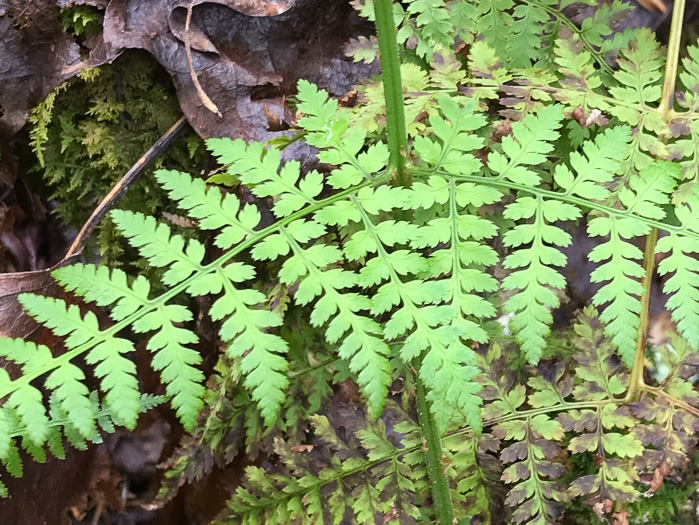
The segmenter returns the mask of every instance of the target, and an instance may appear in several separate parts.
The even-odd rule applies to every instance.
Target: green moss
[[[30,142],[38,164],[33,169],[42,172],[43,179],[50,187],[57,206],[55,211],[70,229],[79,229],[99,202],[139,158],[181,115],[181,109],[168,76],[150,56],[141,52],[130,51],[118,58],[113,64],[87,70],[57,88],[31,114]],[[154,214],[167,206],[165,194],[151,178],[153,170],[162,167],[176,167],[197,172],[204,154],[203,141],[190,130],[174,142],[170,147],[121,199],[120,207]],[[88,250],[97,250],[107,264],[114,265],[124,250],[109,219],[105,219],[88,246]]]

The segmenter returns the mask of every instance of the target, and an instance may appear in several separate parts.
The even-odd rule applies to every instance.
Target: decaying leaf
[[[337,95],[343,95],[362,79],[376,72],[376,65],[355,64],[343,54],[343,45],[351,38],[371,34],[373,29],[360,19],[346,0],[289,0],[270,2],[247,0],[194,1],[190,26],[190,39],[193,69],[203,90],[222,114],[220,118],[205,107],[192,81],[185,50],[185,25],[187,8],[191,2],[184,0],[159,0],[145,4],[135,0],[113,0],[105,12],[104,41],[114,48],[142,48],[150,52],[171,73],[184,112],[192,126],[203,137],[231,136],[252,140],[268,140],[281,132],[269,130],[269,121],[287,121],[289,113],[284,97],[295,93],[296,82],[302,77]]]
[[[16,176],[15,157],[11,154],[13,137],[26,122],[30,109],[37,105],[52,89],[65,79],[64,69],[80,61],[79,48],[63,30],[55,13],[55,0],[40,0],[29,2],[22,0],[0,0],[0,88],[0,150],[2,154],[0,164],[0,183],[10,184]]]
[[[17,296],[22,293],[33,293],[56,297],[62,289],[55,281],[50,274],[52,269],[0,274],[0,320],[0,337],[29,337],[34,333],[38,326],[33,320],[24,314],[22,307],[17,300]],[[69,260],[67,264],[76,263],[79,256]]]

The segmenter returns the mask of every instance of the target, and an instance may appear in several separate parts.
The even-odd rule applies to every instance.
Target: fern
[[[515,2],[415,0],[397,4],[376,0],[383,43],[393,15],[399,42],[408,43],[403,64],[361,86],[362,102],[350,111],[306,80],[298,82],[298,128],[304,140],[318,151],[316,168],[283,159],[279,147],[219,138],[206,144],[225,169],[213,182],[247,187],[247,197],[174,170],[159,170],[154,177],[164,192],[212,241],[186,239],[150,214],[118,210],[110,218],[150,268],[160,268],[160,282],[93,265],[76,265],[55,271],[56,280],[78,297],[107,311],[105,317],[57,299],[21,295],[28,313],[64,340],[65,353],[20,340],[2,341],[0,355],[20,369],[15,377],[0,371],[0,459],[12,473],[19,473],[17,439],[38,460],[61,441],[59,427],[79,447],[115,424],[133,428],[144,405],[135,374],[132,337],[144,341],[171,404],[189,435],[172,461],[161,499],[172,497],[177,485],[210,469],[203,456],[223,466],[240,451],[265,452],[274,460],[250,468],[219,520],[237,523],[451,522],[480,519],[486,522],[557,523],[578,498],[599,514],[628,512],[640,498],[637,480],[677,468],[693,448],[697,395],[688,378],[698,366],[699,287],[695,286],[697,244],[694,125],[697,51],[693,47],[684,63],[682,114],[669,111],[669,90],[662,91],[662,51],[648,30],[611,35],[611,25],[627,8],[613,2],[577,27],[560,14],[563,7],[548,1]],[[644,378],[648,299],[655,253],[666,254],[658,268],[678,332],[657,354],[670,373],[651,385]],[[587,257],[596,267],[589,278],[599,286],[572,328],[553,324],[570,286],[567,247],[573,242],[572,227],[582,223],[594,244]],[[194,314],[212,319],[224,351],[213,377],[205,387]],[[344,423],[328,406],[332,383],[358,386],[361,400],[348,401],[356,418]],[[354,59],[372,60],[377,54],[372,39],[351,44]],[[99,393],[90,393],[84,381],[90,373],[100,380]],[[470,45],[463,63],[448,50],[464,43]],[[374,2],[355,2],[366,17],[374,16]],[[405,128],[394,114],[404,96]],[[645,254],[637,244],[646,236]]]

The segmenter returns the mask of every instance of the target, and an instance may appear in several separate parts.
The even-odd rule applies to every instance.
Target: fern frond
[[[681,185],[673,198],[673,202],[679,203],[684,201],[687,194],[692,195],[694,186],[699,179],[699,157],[696,146],[699,142],[699,121],[696,117],[696,113],[699,106],[699,65],[699,47],[689,46],[686,50],[688,56],[682,59],[682,66],[679,72],[679,78],[686,90],[677,93],[676,101],[677,105],[688,110],[682,114],[678,112],[675,119],[671,122],[669,127],[672,132],[673,136],[678,136],[677,140],[668,146],[669,153],[674,158],[680,158],[684,169],[683,178],[690,179],[688,183]]]
[[[567,501],[567,494],[561,485],[554,480],[561,477],[565,471],[563,466],[550,460],[560,453],[561,449],[556,443],[564,437],[563,428],[559,422],[543,414],[522,420],[496,426],[494,430],[495,435],[508,439],[514,439],[518,442],[503,449],[499,455],[504,464],[511,464],[503,470],[502,480],[509,484],[514,484],[506,499],[507,504],[516,508],[512,514],[512,521],[519,523],[555,523],[562,514],[562,503]]]
[[[556,43],[556,61],[561,67],[565,78],[560,81],[562,88],[554,91],[553,96],[571,108],[581,107],[586,117],[593,108],[612,115],[621,122],[633,126],[632,143],[621,173],[627,179],[650,165],[654,157],[667,158],[669,153],[664,138],[670,135],[661,116],[655,109],[660,98],[663,57],[660,48],[651,31],[645,29],[632,32],[633,37],[618,59],[619,69],[613,73],[608,91],[609,95],[601,89],[601,79],[592,66],[591,55],[582,49],[582,42],[576,34],[564,32]]]
[[[582,21],[581,28],[581,36],[591,45],[602,49],[603,51],[608,52],[613,48],[608,41],[605,48],[606,39],[612,34],[612,28],[618,20],[623,19],[629,12],[631,8],[628,4],[618,0],[613,0],[612,2],[606,3],[599,6],[599,8],[594,10],[593,16],[587,17]],[[620,42],[614,42],[617,46]]]
[[[366,523],[391,514],[397,520],[419,518],[420,512],[415,503],[414,494],[424,486],[421,482],[416,487],[415,474],[400,456],[400,452],[389,438],[383,422],[369,423],[355,435],[341,438],[325,416],[316,415],[311,420],[317,439],[307,452],[296,450],[279,438],[275,443],[275,451],[280,457],[281,467],[269,473],[258,467],[247,467],[245,488],[240,486],[227,505],[230,510],[219,518],[219,524],[231,520],[247,524],[288,523],[298,520],[309,523],[322,523],[329,519],[338,522],[350,515],[359,522]],[[353,445],[359,445],[358,438],[367,454],[359,454],[356,446],[347,446],[346,439]],[[319,460],[326,464],[320,476],[317,472]],[[338,455],[344,457],[341,462]]]
[[[483,205],[498,202],[502,194],[497,190],[433,175],[426,183],[416,182],[413,186],[412,199],[414,207],[423,209],[428,216],[437,215],[418,230],[413,246],[419,248],[432,247],[425,275],[448,283],[448,295],[443,299],[456,310],[456,315],[451,324],[458,330],[460,339],[485,343],[489,337],[478,321],[495,315],[495,310],[489,302],[477,294],[496,290],[496,281],[482,268],[494,265],[499,259],[493,248],[482,245],[481,241],[495,236],[497,228],[488,220],[471,213]],[[425,163],[450,173],[469,175],[480,170],[481,164],[471,152],[482,147],[482,139],[470,134],[484,125],[481,115],[474,114],[474,103],[470,102],[462,108],[448,98],[441,98],[440,105],[445,118],[434,116],[429,118],[437,141],[427,137],[415,141],[415,150]],[[478,415],[474,410],[480,402],[473,396],[477,390],[472,380],[476,372],[473,352],[456,340],[434,363],[431,350],[422,362],[422,368],[428,370],[427,376],[434,376],[432,383],[435,389],[430,396],[434,407],[441,407],[437,418],[442,426],[452,415],[451,410],[461,410],[469,423],[476,429],[480,428]],[[445,217],[429,210],[440,210],[445,204],[449,210]]]
[[[546,155],[553,150],[552,142],[556,140],[560,135],[557,130],[561,127],[561,121],[563,116],[561,106],[552,105],[543,109],[535,115],[531,115],[523,122],[516,122],[512,124],[512,136],[503,136],[502,145],[503,154],[494,150],[488,157],[488,168],[502,178],[506,178],[515,183],[533,187],[537,186],[541,180],[539,175],[530,166],[536,166],[546,161]]]
[[[482,0],[477,3],[476,10],[476,32],[483,35],[487,44],[492,48],[497,56],[502,57],[507,57],[507,43],[510,36],[508,28],[513,24],[513,19],[509,12],[514,3],[512,0]]]
[[[358,276],[354,273],[338,269],[323,271],[328,265],[338,261],[341,257],[341,252],[329,246],[314,246],[315,250],[311,249],[304,252],[296,241],[287,234],[287,240],[292,246],[294,255],[284,263],[280,275],[283,282],[293,283],[302,275],[306,275],[300,283],[297,296],[298,304],[306,304],[322,295],[316,303],[311,314],[311,323],[316,326],[324,326],[332,315],[336,315],[326,328],[326,338],[331,345],[342,339],[338,352],[339,357],[349,360],[351,370],[358,375],[359,384],[368,397],[369,405],[374,414],[380,413],[390,382],[390,366],[387,359],[389,351],[388,345],[383,341],[381,326],[373,320],[360,313],[371,309],[371,301],[359,294],[342,290],[358,285]]]
[[[580,36],[567,28],[562,28],[554,47],[554,61],[560,68],[560,73],[565,77],[559,81],[566,90],[555,97],[561,102],[569,104],[573,107],[580,107],[587,111],[592,107],[596,107],[595,102],[590,102],[588,98],[595,99],[596,89],[602,85],[602,81],[595,67],[591,53],[584,48],[584,43]]]
[[[690,238],[674,231],[658,240],[657,251],[668,255],[660,261],[657,272],[661,275],[671,274],[664,284],[663,291],[670,296],[665,306],[672,311],[672,318],[677,324],[677,328],[693,349],[699,349],[699,290],[696,277],[699,270],[699,266],[692,254],[699,253],[699,244],[696,239]],[[699,232],[699,200],[695,195],[685,203],[675,207],[675,214],[683,230]]]
[[[697,420],[696,416],[687,411],[683,403],[696,407],[699,402],[699,396],[691,383],[684,380],[683,376],[697,368],[697,352],[678,335],[670,333],[670,343],[659,348],[661,363],[667,367],[668,374],[661,382],[661,389],[656,390],[656,395],[649,395],[632,405],[633,414],[638,418],[650,422],[645,425],[639,425],[634,428],[634,436],[644,444],[643,454],[635,460],[640,472],[653,472],[664,465],[677,468],[685,461],[687,456],[697,443],[696,434],[694,430]],[[662,393],[666,393],[673,397],[669,398]]]
[[[19,383],[10,379],[9,374],[3,369],[0,373],[0,387],[5,395],[10,394],[3,406],[4,411],[16,411],[26,428],[28,437],[35,443],[43,444],[48,433],[48,426],[49,422],[44,405],[44,400],[41,391],[27,382]],[[52,359],[50,352],[47,347],[38,347],[34,344],[18,340],[8,340],[3,343],[3,356],[11,360],[14,354],[21,364],[25,359],[31,370],[39,369]],[[4,419],[6,426],[10,428],[7,415]],[[8,431],[4,441],[12,434]],[[9,453],[7,444],[2,447]]]
[[[193,238],[185,247],[185,240],[179,235],[172,233],[169,227],[162,223],[158,224],[153,217],[146,216],[142,214],[123,210],[112,210],[111,218],[128,239],[131,245],[138,249],[142,256],[148,259],[149,263],[156,267],[168,267],[163,276],[163,284],[170,286],[176,285],[202,269],[202,263],[205,252],[203,245]]]
[[[549,21],[549,15],[545,8],[554,3],[547,0],[543,0],[539,6],[538,2],[524,3],[516,6],[512,13],[513,22],[509,30],[508,38],[506,49],[507,62],[510,67],[523,68],[529,67],[543,57],[546,51],[542,46],[542,40],[540,36],[544,24]]]
[[[305,176],[302,183],[297,187],[300,175],[299,163],[295,161],[287,162],[281,167],[279,150],[265,150],[261,143],[253,143],[248,146],[241,138],[233,141],[222,139],[210,139],[207,143],[222,164],[230,164],[228,171],[230,175],[237,175],[242,183],[250,186],[255,195],[262,198],[272,196],[279,197],[272,210],[279,217],[285,217],[313,202],[322,189],[322,176],[315,170]],[[340,135],[346,130],[339,130]]]
[[[545,346],[544,337],[549,331],[551,320],[550,309],[558,305],[559,300],[551,288],[562,289],[565,285],[565,278],[551,266],[565,266],[566,258],[557,247],[570,244],[570,236],[552,223],[559,220],[569,220],[578,217],[580,213],[575,207],[554,201],[520,195],[515,202],[506,207],[504,217],[514,220],[533,220],[527,224],[519,224],[504,234],[504,245],[517,249],[504,260],[504,267],[515,270],[503,280],[503,288],[518,292],[503,305],[507,311],[516,313],[511,324],[527,358],[533,363],[537,362]],[[562,113],[559,106],[549,106],[538,113],[512,125],[513,136],[503,137],[502,147],[504,154],[494,151],[488,156],[488,167],[501,178],[506,178],[517,184],[534,187],[539,185],[541,178],[530,166],[535,166],[545,161],[547,155],[552,149],[551,141],[557,139]],[[531,244],[530,248],[519,248],[526,244]]]
[[[632,416],[628,407],[610,403],[593,410],[573,410],[559,415],[557,419],[567,431],[573,431],[579,434],[570,441],[568,448],[572,453],[591,451],[600,455],[599,469],[596,473],[583,476],[572,482],[570,490],[573,497],[593,495],[592,502],[602,501],[607,498],[617,501],[626,502],[636,500],[638,493],[631,484],[634,474],[628,470],[619,458],[633,458],[641,455],[643,448],[641,442],[630,433],[612,431],[632,428],[638,424],[638,420]],[[580,351],[573,356],[579,364],[575,374],[584,381],[573,389],[573,396],[577,401],[611,399],[624,391],[623,377],[618,374],[619,365],[610,360],[612,347],[604,335],[606,331],[596,316],[595,310],[591,307],[585,309],[574,328],[577,335],[574,342]]]
[[[650,232],[650,227],[637,219],[630,216],[626,218],[618,217],[596,217],[589,222],[588,233],[592,236],[609,236],[609,240],[596,246],[589,255],[590,260],[596,262],[606,261],[593,271],[591,278],[592,282],[608,282],[593,296],[593,304],[598,305],[609,303],[600,317],[604,321],[609,322],[606,333],[611,336],[627,366],[632,364],[641,308],[639,297],[643,294],[643,288],[638,280],[644,274],[641,262],[644,254],[629,241]],[[662,220],[665,215],[662,205],[669,203],[669,193],[675,188],[675,178],[679,175],[678,166],[670,163],[656,163],[631,180],[629,187],[622,188],[619,192],[619,199],[628,212],[652,219]]]
[[[556,480],[561,477],[564,471],[563,466],[553,459],[562,451],[558,444],[564,434],[562,425],[545,413],[527,415],[521,407],[527,401],[526,388],[521,384],[514,385],[515,373],[507,367],[506,357],[501,354],[501,346],[496,344],[491,347],[486,355],[481,357],[481,377],[484,387],[482,395],[488,402],[483,410],[484,419],[505,419],[494,426],[492,433],[495,438],[513,443],[500,451],[500,460],[508,466],[502,472],[501,480],[512,485],[505,502],[515,508],[511,518],[514,523],[555,523],[562,512],[562,503],[568,500],[565,490]],[[530,384],[541,391],[530,396],[534,405],[551,406],[556,404],[558,396],[569,394],[571,385],[551,383],[541,378]],[[500,444],[492,443],[492,449],[497,450]]]
[[[449,476],[457,482],[456,490],[460,497],[453,497],[456,518],[479,517],[485,521],[492,520],[491,508],[497,505],[495,494],[498,490],[499,482],[502,472],[502,466],[498,460],[488,452],[498,451],[500,445],[499,440],[492,435],[484,432],[479,436],[449,436],[444,439],[444,448],[450,452],[453,461],[448,472]]]
[[[146,307],[149,301],[150,283],[144,276],[137,276],[131,285],[128,284],[127,274],[123,270],[117,269],[110,272],[108,268],[103,266],[99,267],[91,265],[76,264],[55,270],[52,275],[66,290],[71,291],[102,307],[110,306],[110,317],[115,321],[121,321],[141,308]]]
[[[220,333],[222,340],[230,342],[226,351],[230,358],[241,359],[241,367],[246,376],[244,382],[253,391],[253,397],[258,403],[266,423],[271,425],[274,420],[285,397],[284,390],[288,384],[285,374],[288,364],[284,356],[289,346],[277,335],[267,332],[283,323],[278,314],[260,308],[267,298],[257,290],[238,290],[230,283],[242,281],[254,275],[253,267],[239,263],[231,263],[218,272],[223,283],[223,294],[212,306],[211,315],[214,320],[225,319],[221,327]]]
[[[630,128],[623,126],[607,129],[596,137],[594,141],[585,141],[582,146],[582,153],[575,151],[570,153],[570,163],[576,175],[573,174],[566,164],[561,163],[556,165],[554,179],[556,183],[568,195],[576,195],[584,199],[596,201],[604,201],[611,195],[607,184],[613,181],[613,176],[624,158],[630,133]]]
[[[87,362],[96,365],[95,374],[102,379],[102,390],[106,393],[105,402],[113,411],[116,422],[131,428],[135,425],[140,406],[140,398],[134,363],[121,355],[135,350],[131,341],[114,337],[110,331],[100,331],[96,316],[90,311],[82,318],[78,306],[72,305],[68,306],[61,300],[26,294],[19,297],[22,304],[33,317],[47,326],[57,335],[62,336],[69,335],[65,340],[66,347],[71,350],[89,344],[94,347],[88,353]],[[45,363],[46,369],[55,368],[49,375],[45,383],[48,388],[58,388],[63,381],[69,382],[71,397],[56,391],[62,406],[71,418],[71,422],[86,437],[93,435],[95,416],[92,405],[87,397],[88,391],[82,382],[84,375],[79,368],[71,363],[60,363],[56,360]]]
[[[136,321],[132,326],[135,331],[141,333],[155,331],[154,335],[148,340],[147,349],[155,354],[152,361],[153,368],[161,373],[161,378],[166,385],[166,391],[186,429],[193,427],[201,409],[204,389],[201,383],[204,377],[201,371],[194,366],[201,362],[201,354],[184,345],[196,343],[198,338],[192,331],[176,325],[192,320],[192,314],[185,307],[178,305],[161,305]]]
[[[170,197],[177,202],[180,208],[187,211],[191,217],[198,219],[199,228],[207,230],[222,230],[215,236],[215,245],[222,249],[228,249],[240,243],[251,235],[260,222],[261,217],[258,209],[252,205],[240,206],[240,201],[234,196],[230,194],[224,194],[216,187],[207,187],[203,180],[195,179],[188,175],[174,170],[158,170],[154,175],[163,188],[168,191]],[[219,139],[212,139],[207,143],[211,148],[213,153],[219,157],[224,163],[231,162],[239,150],[240,144],[226,141],[222,144]]]
[[[409,0],[407,7],[407,12],[416,16],[415,21],[417,25],[421,30],[422,37],[432,44],[440,45],[446,48],[449,48],[454,39],[450,37],[450,33],[453,29],[450,14],[446,7],[444,0]]]

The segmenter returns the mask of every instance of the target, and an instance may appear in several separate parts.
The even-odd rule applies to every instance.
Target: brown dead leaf
[[[639,4],[643,6],[646,9],[650,11],[658,11],[662,13],[667,13],[667,7],[662,0],[638,0]]]
[[[16,297],[23,293],[33,293],[56,297],[62,289],[55,281],[50,274],[50,270],[40,270],[38,271],[0,274],[0,320],[0,337],[29,337],[34,334],[38,327],[36,323],[25,315]]]
[[[0,499],[0,514],[3,524],[15,524],[19,525],[42,524],[58,525],[70,519],[67,507],[74,494],[88,488],[88,479],[86,475],[94,461],[95,447],[91,447],[83,452],[66,446],[66,460],[60,460],[47,453],[47,463],[39,463],[30,458],[28,454],[22,453],[24,475],[20,479],[3,475],[3,481],[7,486],[11,497]],[[81,509],[78,506],[75,510],[79,513]]]
[[[667,462],[663,462],[659,467],[655,468],[652,479],[650,481],[650,487],[646,494],[650,495],[655,493],[662,487],[664,480],[670,473],[670,466]]]
[[[622,510],[615,513],[614,514],[614,525],[629,525],[629,521],[628,519],[630,515],[629,511],[623,510]]]
[[[511,122],[508,118],[495,126],[493,131],[491,134],[491,140],[494,142],[501,142],[503,137],[512,135],[512,129]]]
[[[24,125],[30,109],[37,105],[47,94],[65,78],[62,72],[64,67],[80,61],[79,48],[63,30],[58,20],[55,8],[55,0],[37,0],[30,2],[23,0],[0,0],[0,83],[0,141],[7,141]]]
[[[60,341],[56,340],[50,331],[46,330],[26,314],[18,300],[18,296],[23,293],[34,293],[54,297],[67,298],[66,292],[53,278],[50,273],[54,268],[35,271],[0,274],[0,337],[22,338],[35,341],[53,348],[60,348]],[[14,365],[6,363],[4,359],[0,357],[0,367],[4,368],[13,377],[20,372]],[[72,264],[78,261],[79,255],[65,261],[65,265]]]
[[[358,91],[354,90],[350,90],[352,91],[347,92],[344,96],[339,99],[339,105],[343,107],[352,108],[356,106],[358,101]]]
[[[613,502],[608,499],[596,502],[592,505],[592,509],[597,516],[600,520],[604,520],[607,514],[611,512],[613,508]]]
[[[663,310],[657,314],[650,317],[647,341],[653,345],[660,345],[669,341],[667,334],[675,329],[675,325],[671,318],[670,312],[666,310]]]
[[[295,94],[295,83],[301,78],[315,82],[334,95],[343,96],[361,79],[377,72],[377,65],[355,64],[343,55],[342,47],[352,37],[372,34],[373,28],[361,19],[345,0],[279,0],[272,2],[253,0],[194,0],[189,30],[193,69],[202,89],[221,113],[220,118],[205,107],[192,81],[185,50],[185,28],[188,0],[156,0],[146,3],[139,0],[112,0],[105,13],[104,41],[114,49],[141,48],[150,52],[171,73],[184,112],[191,124],[203,138],[225,136],[264,141],[284,133],[268,123],[289,123],[290,114],[284,97]],[[297,156],[306,146],[297,142],[287,154]]]
[[[295,446],[291,446],[290,449],[293,452],[310,452],[314,449],[314,445],[297,445]]]
[[[106,0],[0,0],[0,153],[0,199],[4,197],[5,186],[10,186],[16,180],[18,163],[14,148],[14,137],[26,123],[30,110],[37,106],[54,88],[86,67],[97,66],[114,59],[120,52],[104,42],[100,34],[86,43],[90,55],[87,60],[81,61],[80,47],[71,36],[65,33],[58,18],[58,7],[76,4],[87,4],[106,9]]]
[[[397,508],[396,508],[395,504],[393,504],[391,509],[388,513],[384,515],[383,522],[384,523],[388,523],[398,518],[399,517],[399,513]]]
[[[575,107],[571,113],[571,117],[576,120],[581,127],[586,128],[594,124],[601,126],[608,125],[609,121],[599,109],[594,109],[586,113],[582,107]]]
[[[0,183],[11,184],[14,180],[15,174],[11,166],[17,161],[11,153],[15,134],[24,126],[31,108],[35,107],[52,89],[65,79],[63,68],[80,61],[79,48],[63,30],[55,14],[55,0],[38,0],[30,2],[23,0],[0,0],[0,150],[3,154],[0,169]]]

